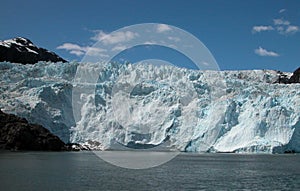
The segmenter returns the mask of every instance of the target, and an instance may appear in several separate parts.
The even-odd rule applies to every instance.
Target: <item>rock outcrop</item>
[[[300,66],[298,69],[294,71],[292,75],[286,75],[288,74],[280,71],[277,71],[278,75],[278,79],[274,82],[277,83],[284,84],[299,83],[300,83]]]
[[[28,64],[34,64],[40,61],[61,62],[65,62],[67,61],[60,57],[58,55],[43,48],[40,48],[36,46],[28,39],[20,37],[16,38],[2,41],[0,41],[0,61],[6,61],[15,63]]]
[[[12,114],[8,114],[4,113],[0,109],[0,149],[13,150],[32,150],[55,151],[66,150],[65,143],[60,140],[57,136],[53,135],[50,131],[39,125],[29,124],[26,119],[18,117]]]
[[[300,83],[300,66],[298,69],[293,72],[293,74],[289,80],[289,83]]]

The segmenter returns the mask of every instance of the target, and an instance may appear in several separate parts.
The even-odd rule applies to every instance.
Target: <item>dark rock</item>
[[[298,69],[294,71],[292,76],[289,78],[287,75],[280,71],[277,71],[278,75],[278,79],[273,83],[287,84],[296,83],[300,83],[300,66]]]
[[[29,124],[26,119],[18,117],[12,114],[8,114],[4,113],[0,110],[0,148],[10,150],[27,150],[58,151],[65,150],[66,148],[64,143],[58,137],[54,135],[47,129],[39,125]]]
[[[25,38],[19,37],[16,38],[3,41],[0,41],[0,61],[6,61],[15,63],[28,64],[34,64],[38,62],[39,61],[62,62],[66,62],[67,61],[60,57],[58,55],[43,48],[40,48],[36,46],[29,40]]]
[[[289,80],[289,83],[300,83],[300,66],[298,69],[293,72],[293,74]]]
[[[289,77],[287,75],[280,71],[277,71],[278,75],[278,79],[274,82],[277,83],[284,84],[288,84],[289,82]]]
[[[294,154],[296,152],[293,150],[288,150],[283,152],[286,154]]]

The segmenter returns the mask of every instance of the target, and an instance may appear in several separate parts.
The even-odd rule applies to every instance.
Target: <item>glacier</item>
[[[225,152],[248,153],[269,153],[300,152],[300,84],[276,84],[280,74],[276,71],[268,70],[232,71],[209,71],[191,70],[170,66],[155,66],[144,64],[124,64],[110,63],[105,65],[88,63],[84,64],[74,62],[62,63],[40,62],[34,65],[24,65],[6,62],[0,62],[0,69],[0,106],[1,110],[7,113],[12,113],[25,118],[30,122],[42,125],[58,136],[65,142],[83,143],[89,141],[98,141],[104,150],[118,148],[118,144],[132,147],[153,147],[166,143],[171,150],[175,150],[191,152]],[[92,82],[88,76],[97,75],[97,82]]]

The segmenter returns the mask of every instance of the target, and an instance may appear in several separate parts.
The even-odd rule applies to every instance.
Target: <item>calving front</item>
[[[97,68],[98,80],[95,84],[88,82],[84,83],[73,80],[79,63],[47,63],[41,62],[34,65],[23,65],[0,62],[1,94],[0,103],[2,111],[14,113],[26,118],[31,122],[41,124],[60,137],[66,142],[73,142],[82,143],[90,140],[100,142],[103,149],[119,149],[120,145],[133,148],[146,148],[166,144],[167,149],[194,152],[262,152],[266,153],[292,151],[300,152],[300,84],[276,84],[280,74],[275,71],[254,70],[250,71],[201,71],[182,69],[170,66],[155,67],[150,65],[122,65],[113,63]],[[91,65],[86,64],[87,72],[92,69]]]

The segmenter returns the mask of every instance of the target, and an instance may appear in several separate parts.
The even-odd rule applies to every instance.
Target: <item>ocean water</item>
[[[300,155],[295,154],[285,155],[231,154],[192,154],[184,153],[179,155],[172,160],[160,166],[148,169],[138,170],[126,169],[114,166],[100,159],[92,152],[0,152],[0,190],[5,191],[14,190],[18,191],[25,190],[131,190],[300,190]]]

